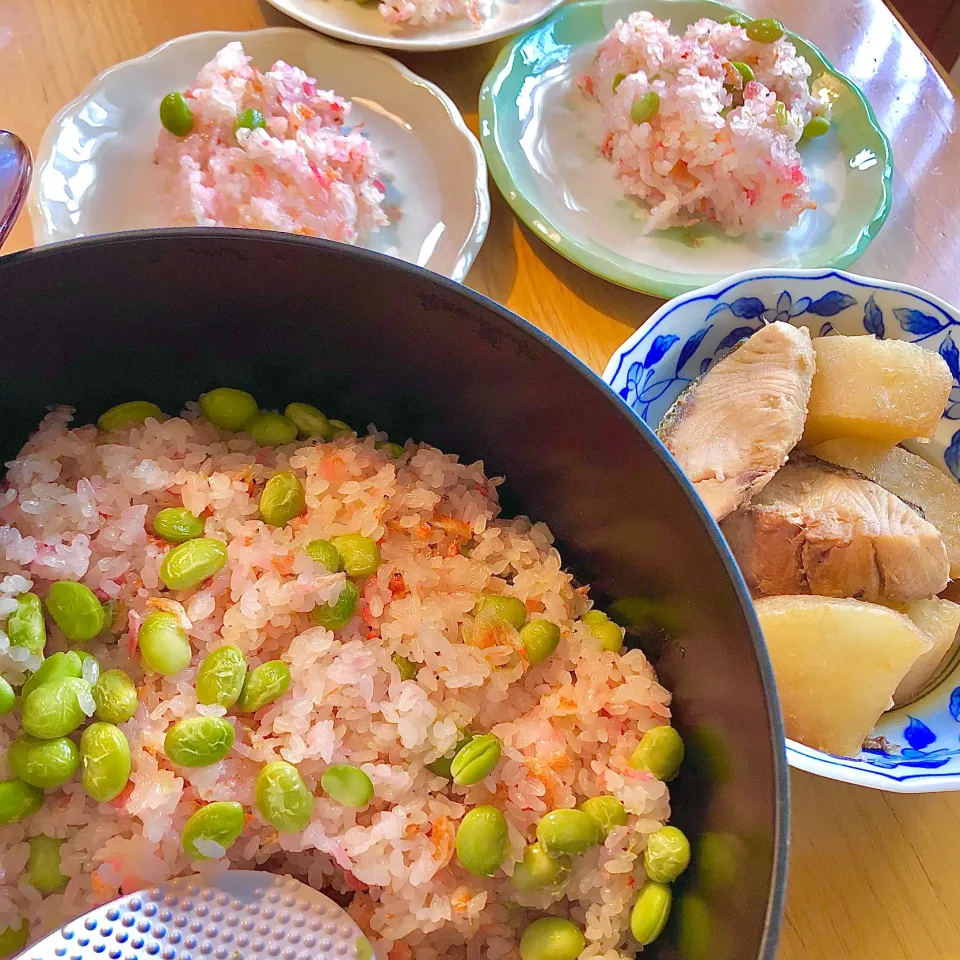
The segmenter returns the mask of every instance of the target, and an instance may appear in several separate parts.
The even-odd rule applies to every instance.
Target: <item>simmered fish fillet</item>
[[[949,579],[949,562],[944,542],[936,528],[905,503],[875,483],[849,471],[809,457],[794,457],[750,504],[727,519],[721,527],[755,596],[813,594],[831,597],[904,602],[931,597],[943,590]]]
[[[668,411],[657,432],[678,463],[715,519],[722,520],[763,488],[783,464],[802,435],[815,367],[815,357],[808,330],[776,321],[764,327],[718,363]]]

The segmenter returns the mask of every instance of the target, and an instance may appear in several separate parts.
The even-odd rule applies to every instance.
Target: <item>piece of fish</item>
[[[722,529],[754,596],[805,594],[876,601],[907,602],[934,596],[945,588],[949,579],[949,561],[943,539],[935,527],[895,495],[857,473],[802,455],[794,455],[750,505],[742,507],[722,524]]]
[[[714,518],[719,522],[761,490],[781,467],[802,435],[815,367],[815,357],[808,330],[782,322],[772,322],[759,330],[713,367],[701,380],[686,391],[667,413],[656,432],[677,461]]]

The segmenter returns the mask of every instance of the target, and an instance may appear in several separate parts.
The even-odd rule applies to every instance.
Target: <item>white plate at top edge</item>
[[[376,0],[361,3],[356,0],[267,0],[273,7],[315,30],[350,42],[389,49],[426,52],[457,49],[491,42],[521,31],[539,21],[562,4],[563,0],[492,0],[492,10],[482,23],[476,24],[466,18],[451,18],[434,27],[391,25],[380,14]]]
[[[153,154],[160,126],[157,105],[168,91],[185,88],[220,48],[238,39],[258,67],[269,68],[278,58],[301,67],[324,87],[352,100],[351,125],[362,124],[383,159],[388,206],[396,206],[401,215],[366,238],[362,245],[416,264],[461,282],[485,238],[490,212],[486,167],[481,149],[451,99],[437,87],[383,54],[338,43],[297,27],[277,27],[247,32],[205,32],[177,38],[138,58],[118,64],[97,76],[77,99],[65,106],[48,126],[39,148],[28,207],[37,245],[96,234],[162,226],[157,200]]]

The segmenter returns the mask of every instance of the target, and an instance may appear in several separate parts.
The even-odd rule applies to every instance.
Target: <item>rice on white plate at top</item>
[[[357,128],[345,129],[351,110],[351,101],[319,88],[301,68],[278,61],[265,73],[252,65],[239,40],[226,45],[200,71],[195,82],[182,94],[171,94],[160,108],[164,124],[155,150],[163,185],[158,203],[167,224],[264,228],[353,243],[389,221],[383,207],[385,195],[381,161],[373,145]],[[166,119],[164,111],[171,97],[183,100],[173,118],[183,120],[182,128]]]
[[[804,211],[815,208],[797,142],[804,136],[826,131],[830,103],[810,93],[811,68],[775,21],[755,21],[748,25],[700,19],[678,36],[670,33],[670,23],[642,10],[617,23],[600,45],[589,72],[581,78],[581,88],[603,106],[606,133],[599,149],[611,161],[626,193],[646,203],[644,232],[706,221],[715,222],[731,236],[787,230],[796,225]],[[755,23],[764,41],[749,38],[748,30],[756,36]]]
[[[449,19],[469,18],[474,24],[480,24],[490,15],[493,0],[381,0],[378,11],[389,24],[403,24],[413,27],[434,27]]]
[[[620,960],[638,951],[630,932],[630,909],[645,881],[643,848],[670,816],[669,788],[633,755],[646,731],[669,733],[669,696],[640,650],[619,649],[623,631],[592,607],[587,593],[565,570],[544,524],[498,518],[497,479],[426,444],[391,445],[382,433],[359,437],[340,424],[312,418],[322,435],[261,447],[250,435],[213,426],[192,403],[180,418],[139,414],[139,422],[70,428],[71,410],[54,408],[5,473],[0,504],[0,669],[15,685],[38,664],[19,650],[11,616],[29,593],[42,598],[47,617],[46,656],[79,648],[95,656],[100,668],[128,671],[138,692],[135,713],[119,726],[131,749],[130,781],[108,802],[96,803],[75,775],[12,818],[1,797],[0,932],[28,928],[31,939],[117,895],[197,870],[180,839],[187,819],[211,801],[237,801],[244,810],[238,839],[205,837],[199,847],[225,865],[285,872],[341,896],[383,960],[517,957],[520,933],[542,913],[571,919],[586,937],[582,957]],[[621,812],[581,855],[550,862],[554,884],[520,892],[512,878],[544,815],[602,795]],[[254,712],[197,700],[197,670],[207,654],[226,645],[240,648],[250,668],[277,659],[289,667],[290,688]],[[203,581],[174,590],[163,558],[175,550],[154,518],[164,508],[184,508],[201,522],[182,546],[216,540],[226,562]],[[289,832],[269,823],[253,788],[264,765],[282,760],[295,765],[313,799],[304,827]],[[222,717],[236,738],[224,759],[193,768],[170,760],[167,733],[180,719]],[[467,812],[492,805],[505,817],[506,837],[492,876],[479,876],[462,866],[457,834]],[[79,647],[66,641],[49,594],[61,579],[82,582],[107,609],[100,635]],[[145,668],[142,626],[149,615],[167,615],[189,638],[188,664],[169,676]],[[478,782],[459,786],[436,764],[460,748],[466,734],[497,737],[503,754]],[[372,574],[351,580],[319,561],[315,540],[330,540],[357,533],[380,552]],[[332,764],[359,767],[374,789],[371,801],[357,810],[337,801],[320,779]],[[262,520],[261,492],[278,473],[293,473],[304,492],[284,524]],[[13,776],[8,748],[25,726],[27,709],[49,681],[0,719],[0,779]],[[44,895],[36,889],[29,840],[41,834],[63,841],[48,867]],[[356,582],[358,606],[342,625],[328,630],[310,612],[345,598]],[[555,631],[541,662],[516,626],[523,618]],[[98,671],[87,661],[78,685]]]

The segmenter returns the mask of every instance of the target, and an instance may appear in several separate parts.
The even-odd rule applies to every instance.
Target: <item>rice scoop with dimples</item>
[[[662,930],[669,881],[685,867],[683,841],[673,834],[666,864],[662,830],[671,813],[668,785],[683,760],[683,743],[669,724],[669,698],[642,652],[623,646],[624,632],[573,582],[543,524],[499,517],[496,479],[424,443],[397,444],[373,430],[365,437],[303,402],[272,413],[242,390],[217,388],[172,419],[143,402],[111,409],[96,424],[70,428],[71,410],[54,408],[8,468],[0,496],[0,797],[0,956],[116,896],[196,871],[198,860],[291,874],[345,902],[380,957],[428,960],[518,956],[525,960],[627,959]]]
[[[380,158],[370,140],[356,128],[346,128],[352,106],[349,100],[317,88],[316,81],[297,67],[278,60],[267,72],[253,67],[240,42],[230,42],[202,69],[188,90],[169,94],[160,105],[161,128],[155,154],[162,181],[159,210],[167,225],[203,225],[269,229],[354,243],[389,222],[383,207],[385,192]]]
[[[816,208],[797,144],[828,132],[830,102],[810,94],[811,67],[786,37],[781,23],[771,19],[752,20],[737,13],[721,24],[703,17],[679,35],[670,34],[670,23],[642,10],[617,23],[600,45],[589,71],[580,80],[581,89],[603,107],[604,135],[599,152],[612,163],[625,193],[642,201],[643,232],[709,221],[716,224],[731,236],[787,230],[796,225],[804,211]]]

